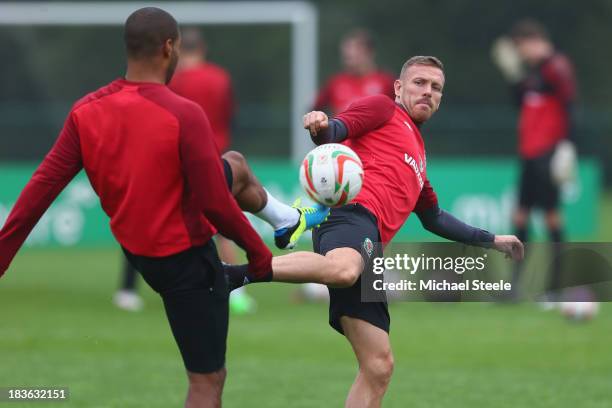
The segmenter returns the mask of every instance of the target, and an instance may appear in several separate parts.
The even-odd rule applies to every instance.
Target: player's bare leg
[[[276,282],[295,283],[304,283],[311,282],[324,284],[333,287],[350,287],[357,281],[364,267],[363,260],[359,252],[352,248],[338,248],[328,252],[325,256],[310,252],[301,251],[286,255],[274,257],[272,262],[273,278],[272,280]]]
[[[223,159],[227,160],[232,170],[233,179],[232,188],[232,194],[242,210],[254,213],[261,211],[267,203],[267,193],[261,184],[257,179],[248,165],[247,161],[242,154],[236,151],[229,151],[221,155]]]
[[[256,282],[269,281],[291,283],[318,283],[333,287],[350,287],[357,281],[364,268],[363,258],[359,252],[352,248],[344,247],[331,250],[325,256],[312,252],[300,251],[285,255],[272,257],[272,274],[266,278],[257,279],[248,273],[248,265],[225,265],[225,271],[231,289],[233,290],[246,284]],[[499,251],[506,253],[513,259],[517,260],[523,258],[522,246],[516,247],[510,245],[506,242],[502,242],[495,248]],[[499,236],[506,239],[506,236]]]
[[[185,404],[185,408],[221,408],[221,397],[226,376],[226,369],[223,368],[215,372],[208,374],[194,373],[188,371],[189,387],[187,398]]]
[[[272,226],[275,231],[275,244],[280,248],[292,248],[304,231],[310,229],[324,221],[329,211],[326,207],[292,207],[282,203],[265,190],[248,165],[247,161],[241,153],[234,151],[228,151],[222,156],[230,165],[233,177],[232,192],[241,209],[249,212],[262,219]]]
[[[394,361],[388,333],[381,329],[363,320],[346,316],[342,316],[340,320],[346,338],[350,342],[359,364],[359,371],[351,388],[346,400],[345,408],[376,408],[381,406],[382,400],[390,382],[393,371]]]
[[[289,283],[318,283],[333,287],[350,287],[356,282],[364,268],[363,260],[359,252],[351,248],[338,248],[328,252],[325,256],[313,252],[299,251],[286,255],[273,257],[271,281]],[[225,270],[229,283],[230,289],[233,290],[249,283],[261,281],[254,278],[248,274],[248,265],[226,265]]]
[[[556,230],[560,230],[562,227],[562,218],[560,212],[556,209],[551,209],[546,212],[545,217],[546,224],[549,230],[549,231]]]
[[[236,249],[232,241],[226,238],[221,235],[216,235],[216,241],[218,248],[220,259],[224,262],[230,264],[234,264],[238,262],[238,258],[236,253]]]

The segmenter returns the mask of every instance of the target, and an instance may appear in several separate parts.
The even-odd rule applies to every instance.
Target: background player
[[[563,242],[563,223],[559,208],[559,186],[573,177],[575,162],[575,150],[571,141],[574,129],[573,110],[576,94],[576,86],[573,67],[568,57],[556,50],[543,26],[535,20],[526,19],[517,22],[511,31],[511,39],[499,39],[494,46],[493,53],[494,60],[507,80],[511,83],[520,111],[518,126],[518,144],[521,166],[518,203],[513,220],[517,236],[523,241],[528,241],[528,228],[530,212],[533,208],[543,210],[550,240],[554,243]],[[552,292],[559,289],[559,265],[553,265],[548,287],[549,297],[553,297]],[[520,267],[516,267],[513,278],[513,287],[517,287]],[[559,252],[559,245],[554,245],[555,250]],[[553,259],[559,258],[553,253]]]
[[[393,75],[378,68],[375,59],[375,49],[372,37],[368,31],[363,29],[357,29],[348,33],[342,40],[340,44],[340,52],[343,70],[329,78],[318,94],[314,105],[313,110],[322,111],[326,110],[336,114],[344,110],[355,100],[366,96],[380,94],[388,95],[391,99],[395,98],[393,89],[394,77]]]
[[[381,245],[368,246],[368,243],[389,243],[411,213],[415,212],[426,229],[444,238],[469,244],[495,248],[516,259],[523,259],[523,246],[515,236],[497,236],[463,223],[438,207],[437,197],[428,179],[424,144],[419,128],[439,109],[445,80],[442,63],[435,57],[418,56],[409,59],[403,66],[399,78],[395,83],[395,102],[384,95],[362,98],[331,120],[324,112],[314,111],[304,116],[304,127],[309,130],[315,144],[343,142],[360,156],[365,170],[364,183],[361,191],[351,204],[332,209],[327,220],[313,234],[314,253],[300,252],[273,258],[271,274],[263,279],[284,282],[315,282],[328,285],[330,293],[329,321],[331,326],[346,337],[353,349],[359,364],[359,370],[346,401],[346,407],[379,407],[390,380],[394,364],[389,338],[390,318],[386,301],[383,297],[379,302],[361,302],[361,278],[369,280],[372,276],[371,259],[382,255]],[[226,269],[232,285],[263,280],[253,276],[243,267],[231,267]]]
[[[84,168],[104,210],[110,218],[111,230],[130,261],[154,290],[162,297],[168,320],[185,365],[189,380],[186,407],[219,406],[225,377],[225,357],[228,317],[228,290],[222,265],[217,255],[212,237],[216,230],[238,243],[247,253],[249,271],[258,277],[270,275],[272,255],[243,214],[236,201],[240,202],[244,210],[254,211],[272,224],[285,223],[284,233],[276,235],[277,244],[286,241],[289,245],[298,232],[307,227],[306,214],[277,202],[257,182],[239,153],[229,152],[220,160],[206,115],[198,105],[177,95],[166,87],[178,62],[180,41],[177,23],[171,15],[159,8],[147,7],[133,12],[125,22],[124,37],[127,54],[127,72],[124,79],[118,79],[79,100],[73,107],[56,142],[20,195],[0,232],[0,276],[4,273],[29,234],[49,206],[75,175]],[[298,227],[293,231],[291,217],[298,213]]]

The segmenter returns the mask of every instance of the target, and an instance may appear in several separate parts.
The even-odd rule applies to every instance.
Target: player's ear
[[[173,50],[175,41],[171,39],[167,39],[164,44],[162,50],[164,58],[168,58],[173,54]]]
[[[400,79],[396,79],[394,82],[394,92],[396,97],[402,96],[401,95],[401,93],[402,83]]]

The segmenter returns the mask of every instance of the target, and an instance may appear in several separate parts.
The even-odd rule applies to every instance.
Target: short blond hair
[[[400,78],[402,78],[410,67],[416,65],[420,65],[431,66],[436,67],[443,71],[444,71],[444,66],[440,59],[436,57],[432,56],[413,56],[404,63],[400,72]]]

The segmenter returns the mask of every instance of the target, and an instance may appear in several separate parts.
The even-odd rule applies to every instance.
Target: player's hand
[[[524,259],[524,248],[523,244],[516,236],[512,235],[496,235],[493,244],[493,248],[505,254],[506,254],[506,258],[510,258],[517,261]]]
[[[491,57],[493,61],[501,71],[506,80],[512,83],[517,83],[523,78],[524,74],[522,61],[514,43],[509,37],[501,37],[496,39],[491,48]]]
[[[327,115],[323,112],[319,111],[312,111],[303,116],[303,123],[304,129],[309,130],[311,137],[315,138],[320,131],[329,127],[329,119]]]
[[[570,140],[564,140],[559,142],[551,158],[550,165],[551,176],[554,182],[559,186],[572,182],[576,176],[577,158],[575,146]]]

